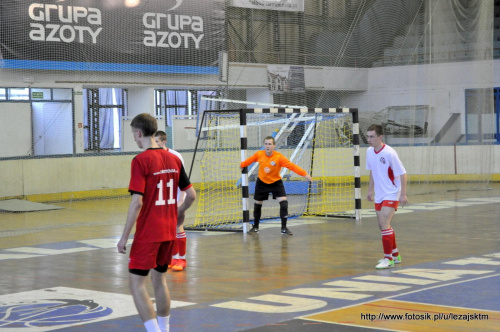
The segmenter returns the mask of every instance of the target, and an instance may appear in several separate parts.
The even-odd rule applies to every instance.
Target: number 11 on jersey
[[[174,197],[173,198],[174,192],[174,184],[173,179],[171,179],[167,182],[166,186],[168,190],[169,194],[168,197],[170,198],[167,200],[167,204],[175,204],[176,201]],[[159,189],[159,194],[158,199],[155,203],[155,205],[165,205],[166,202],[163,197],[163,180],[159,180],[161,181],[157,184],[157,188]]]

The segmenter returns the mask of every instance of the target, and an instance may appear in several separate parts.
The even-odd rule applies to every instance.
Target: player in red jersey
[[[391,147],[383,143],[383,128],[379,125],[371,125],[367,130],[367,137],[370,147],[367,151],[366,167],[370,172],[370,178],[367,199],[370,201],[375,201],[375,208],[381,233],[384,252],[384,258],[376,265],[376,269],[385,269],[394,267],[395,262],[397,264],[401,263],[401,257],[396,244],[395,233],[391,226],[391,222],[399,203],[402,205],[409,203],[406,195],[407,183],[407,176],[406,171],[395,150]]]
[[[179,158],[159,147],[154,140],[154,135],[157,129],[156,119],[147,113],[143,113],[136,116],[131,123],[133,137],[139,147],[145,150],[134,158],[132,162],[129,188],[132,198],[128,211],[127,219],[122,236],[117,245],[118,252],[125,254],[127,241],[134,225],[136,229],[129,259],[129,267],[130,287],[136,307],[147,331],[169,331],[170,297],[165,273],[171,260],[173,243],[176,237],[176,227],[179,222],[183,222],[186,210],[190,207],[196,198],[196,194],[188,178]],[[146,288],[146,280],[150,270],[153,270],[151,278],[153,283],[157,310],[155,314],[153,305]],[[186,192],[186,196],[182,205],[178,207],[176,203],[177,187]]]
[[[273,198],[277,199],[280,205],[281,230],[281,234],[286,235],[293,235],[290,230],[286,227],[288,215],[288,203],[284,186],[280,174],[281,168],[284,167],[304,177],[309,181],[313,179],[308,175],[306,171],[288,160],[285,156],[275,150],[275,141],[273,137],[269,136],[264,139],[264,150],[257,151],[255,154],[239,164],[241,169],[250,165],[255,162],[259,162],[259,169],[258,178],[256,182],[254,198],[255,202],[254,207],[254,223],[250,233],[258,233],[263,201],[268,199],[269,193],[273,193]]]

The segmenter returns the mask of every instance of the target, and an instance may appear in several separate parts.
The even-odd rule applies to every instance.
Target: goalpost
[[[190,170],[190,177],[194,166],[198,164],[201,178],[198,190],[198,208],[194,224],[184,227],[193,230],[217,230],[246,231],[252,215],[253,201],[252,197],[258,172],[258,164],[251,165],[241,171],[238,164],[263,147],[263,138],[273,136],[276,142],[276,150],[283,154],[291,161],[307,171],[314,178],[312,183],[286,169],[282,169],[282,175],[289,204],[289,218],[305,215],[316,216],[334,216],[360,219],[361,204],[358,111],[353,108],[257,108],[249,109],[205,111],[199,125],[197,142]],[[276,205],[268,202],[262,207],[262,221],[279,218]]]

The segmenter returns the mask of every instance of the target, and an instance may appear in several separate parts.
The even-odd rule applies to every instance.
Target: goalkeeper
[[[264,150],[257,151],[254,155],[240,163],[241,170],[255,162],[259,162],[259,167],[258,178],[256,182],[254,197],[255,202],[254,207],[254,224],[249,233],[258,233],[263,201],[268,199],[269,193],[272,193],[274,199],[278,200],[280,207],[281,229],[281,234],[286,235],[293,235],[287,227],[288,207],[288,203],[284,186],[280,174],[281,168],[284,167],[304,177],[309,181],[312,181],[311,176],[304,170],[288,160],[285,156],[275,150],[275,141],[273,137],[269,136],[264,139]]]

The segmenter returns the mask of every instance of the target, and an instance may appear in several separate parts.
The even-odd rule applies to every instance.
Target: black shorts
[[[255,188],[254,199],[256,201],[263,201],[268,199],[270,193],[272,193],[274,200],[278,197],[286,197],[286,194],[283,182],[281,179],[273,183],[269,184],[263,182],[259,179],[257,179]]]

